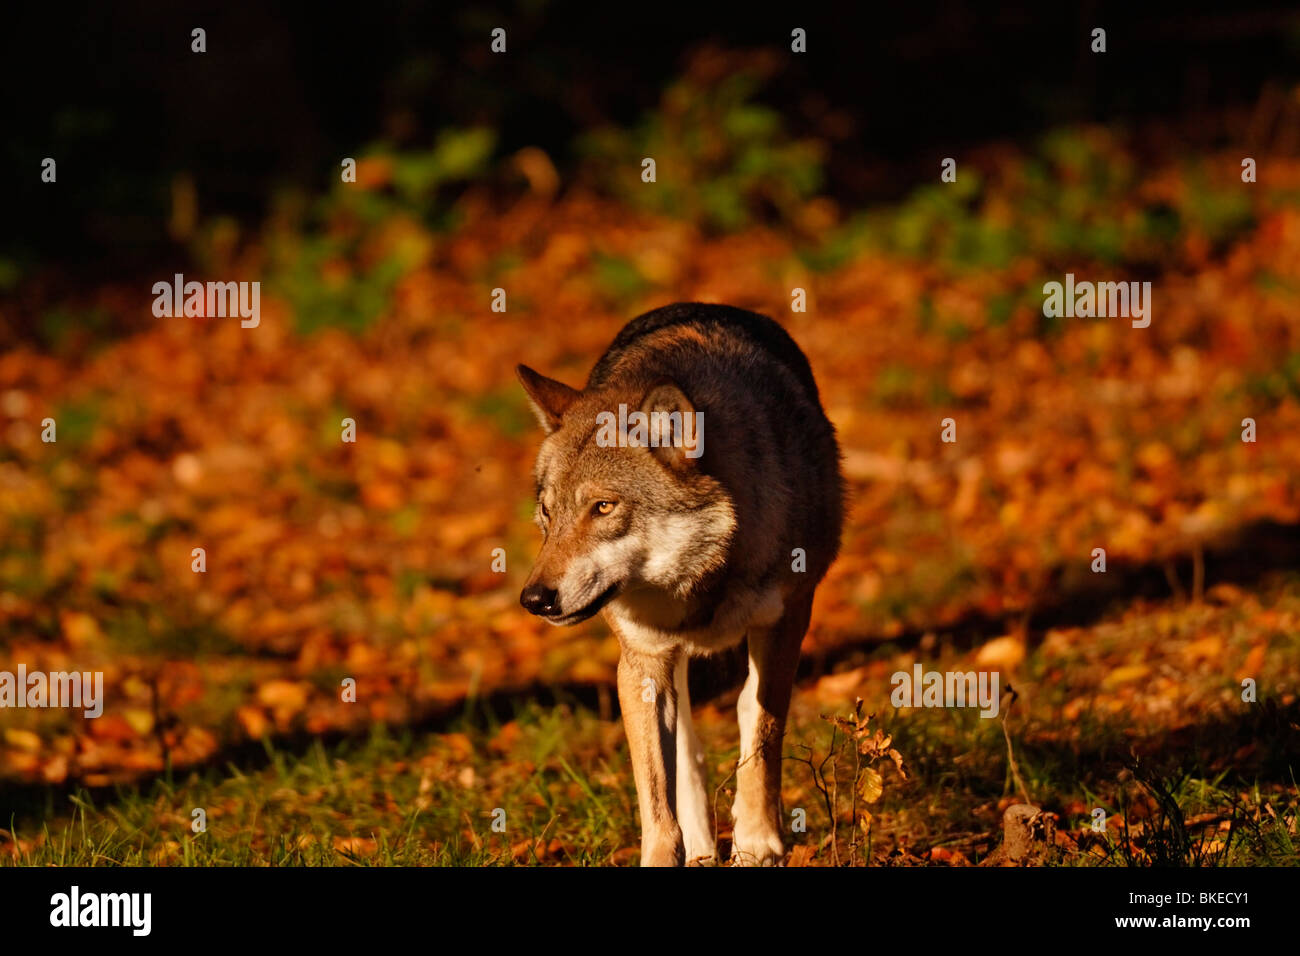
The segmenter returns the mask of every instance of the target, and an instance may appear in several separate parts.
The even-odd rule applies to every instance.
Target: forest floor
[[[1300,162],[1276,159],[1259,183],[1242,184],[1238,156],[1141,165],[1119,140],[1095,130],[1053,135],[1036,154],[996,153],[950,188],[936,184],[885,210],[850,215],[815,199],[782,229],[751,223],[723,232],[575,187],[557,198],[536,155],[523,160],[530,184],[511,200],[469,188],[439,228],[403,212],[404,158],[372,158],[305,223],[284,214],[250,237],[219,221],[192,237],[195,276],[262,276],[265,287],[257,329],[227,318],[153,318],[141,284],[104,286],[32,313],[29,338],[0,353],[0,642],[4,659],[34,670],[102,670],[107,704],[94,721],[63,710],[7,710],[0,719],[0,860],[29,863],[632,862],[637,855],[633,788],[611,695],[618,645],[598,620],[560,632],[521,612],[516,599],[535,550],[531,466],[539,438],[512,370],[519,361],[576,385],[627,318],[675,299],[725,302],[778,316],[808,355],[841,441],[852,498],[842,553],[819,592],[786,744],[784,808],[804,811],[789,863],[982,863],[996,851],[1005,806],[1028,800],[1054,815],[1049,858],[1063,863],[1296,862],[1300,554]],[[997,671],[1015,690],[992,720],[967,710],[894,708],[890,676],[919,662],[927,669]],[[1152,322],[1044,316],[1042,286],[1069,273],[1153,281]],[[727,840],[727,780],[735,762],[734,690],[696,707]],[[857,698],[899,755],[860,763],[829,715],[852,716]],[[57,421],[57,442],[41,441],[45,417]]]

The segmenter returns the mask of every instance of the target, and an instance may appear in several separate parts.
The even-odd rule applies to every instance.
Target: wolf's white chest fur
[[[611,602],[606,609],[623,639],[632,649],[649,654],[662,653],[673,646],[685,649],[690,656],[707,655],[738,644],[749,629],[772,626],[781,618],[785,606],[784,596],[780,588],[773,586],[761,591],[741,587],[727,593],[717,605],[711,624],[704,628],[681,628],[673,626],[673,622],[682,618],[684,613],[682,605],[667,595],[645,590],[624,595]]]

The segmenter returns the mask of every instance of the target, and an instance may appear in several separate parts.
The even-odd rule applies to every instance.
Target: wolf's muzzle
[[[526,610],[535,615],[550,617],[559,616],[561,612],[558,603],[558,595],[557,591],[539,584],[535,584],[524,588],[520,597],[520,603]]]

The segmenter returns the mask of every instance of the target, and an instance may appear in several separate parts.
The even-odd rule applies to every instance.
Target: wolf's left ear
[[[650,430],[651,452],[665,464],[676,470],[692,468],[703,452],[704,430],[703,413],[697,413],[692,403],[675,383],[664,381],[652,387],[643,400],[641,409],[647,416]]]
[[[556,380],[544,376],[525,365],[521,364],[516,367],[516,372],[526,392],[535,415],[547,434],[554,432],[559,426],[564,413],[580,393],[576,390]]]

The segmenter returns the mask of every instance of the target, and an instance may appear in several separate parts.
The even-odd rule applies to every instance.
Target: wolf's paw
[[[679,867],[684,864],[684,850],[680,830],[675,827],[660,833],[644,833],[642,843],[641,866]]]
[[[734,832],[731,860],[733,866],[775,866],[780,864],[784,856],[783,844],[779,833],[771,830],[761,830],[754,832],[737,825]]]
[[[685,862],[687,866],[712,866],[718,864],[718,855],[715,841],[711,830],[700,827],[693,828],[687,824],[683,830]]]

